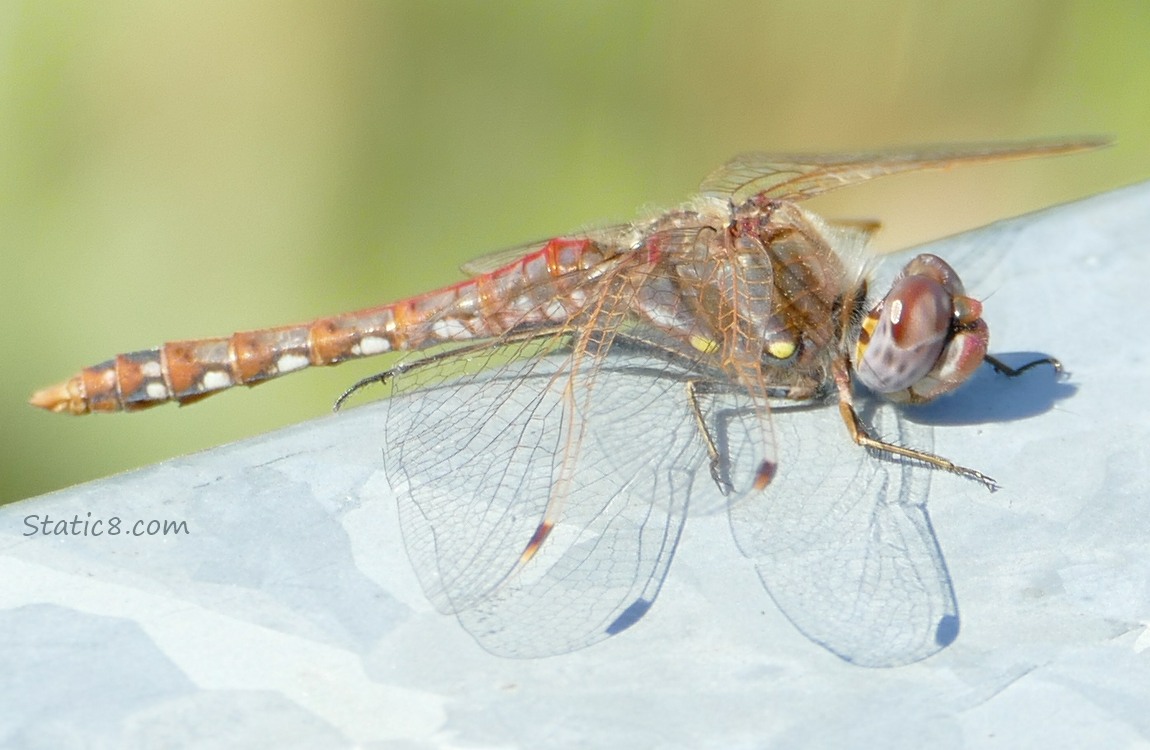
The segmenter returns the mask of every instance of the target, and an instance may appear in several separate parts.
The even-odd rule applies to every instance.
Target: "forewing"
[[[704,194],[727,198],[738,204],[756,194],[775,199],[800,200],[833,190],[880,177],[910,171],[1070,153],[1104,146],[1107,140],[1085,138],[1073,140],[1035,141],[1031,142],[972,144],[924,147],[908,150],[845,154],[793,155],[752,153],[737,156],[705,179],[699,190]]]
[[[695,469],[703,464],[702,449],[686,399],[682,379],[642,352],[617,352],[592,367],[558,344],[545,354],[507,346],[488,355],[509,361],[479,373],[450,377],[438,366],[415,370],[395,385],[419,390],[392,398],[387,421],[386,470],[400,501],[400,518],[410,558],[429,598],[443,611],[456,613],[464,627],[489,651],[503,656],[530,657],[566,652],[597,642],[633,624],[653,603],[672,558],[683,523]],[[554,524],[530,560],[523,555],[545,519]],[[421,382],[432,377],[447,380],[437,383]]]
[[[461,265],[460,270],[469,277],[477,276],[497,270],[527,255],[542,249],[551,240],[543,240],[518,245],[501,249],[470,260]]]
[[[730,516],[739,549],[754,562],[764,586],[785,615],[804,635],[847,661],[864,666],[887,667],[916,662],[949,645],[958,634],[958,611],[950,579],[924,505],[931,471],[912,462],[874,455],[852,444],[835,408],[776,409],[775,426],[780,438],[780,473],[765,494],[748,496],[732,506]],[[930,430],[900,419],[892,407],[886,406],[868,416],[882,438],[927,451],[930,447]]]
[[[552,239],[548,239],[514,246],[492,252],[466,262],[460,267],[467,276],[476,276],[495,271],[545,247]],[[617,246],[625,243],[625,239],[633,227],[629,224],[615,224],[592,229],[563,236],[562,239],[571,239],[586,238],[607,246]]]

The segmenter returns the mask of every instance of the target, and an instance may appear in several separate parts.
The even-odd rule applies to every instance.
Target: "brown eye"
[[[898,279],[884,300],[874,307],[864,323],[856,354],[856,372],[861,383],[878,393],[894,393],[911,387],[934,368],[944,348],[953,318],[953,305],[949,292],[935,279],[918,274]]]
[[[891,320],[891,331],[897,346],[906,350],[912,350],[947,335],[953,316],[953,305],[947,291],[935,280],[922,276],[909,276],[895,286],[888,298],[887,310]]]

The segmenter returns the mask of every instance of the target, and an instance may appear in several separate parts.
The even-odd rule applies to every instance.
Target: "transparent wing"
[[[553,340],[544,352],[512,345],[471,360],[481,372],[451,375],[438,365],[414,370],[394,383],[398,389],[419,388],[417,393],[392,397],[387,418],[386,470],[400,500],[400,518],[410,558],[429,598],[441,611],[454,613],[484,648],[498,655],[532,658],[581,648],[627,628],[646,612],[658,594],[682,529],[696,470],[705,465],[705,451],[688,404],[683,376],[647,353],[618,347],[605,362],[582,362]],[[525,550],[538,539],[544,518],[554,524],[533,556],[525,560]]]
[[[461,270],[468,276],[475,276],[494,271],[519,260],[524,256],[542,249],[555,238],[548,239],[527,243],[498,250],[468,261],[461,266]],[[607,246],[626,245],[625,239],[634,226],[630,224],[616,224],[591,229],[562,236],[564,239],[587,238]]]
[[[701,193],[732,199],[737,204],[756,194],[775,199],[798,200],[879,177],[910,171],[1070,153],[1099,147],[1107,144],[1105,139],[1085,138],[1070,140],[975,144],[925,147],[909,150],[847,154],[793,155],[751,153],[737,156],[705,179],[700,188]]]
[[[542,249],[551,239],[527,243],[501,249],[470,260],[461,265],[460,270],[469,277],[477,276],[494,271],[520,259],[524,256]]]
[[[958,611],[950,579],[924,505],[932,470],[911,462],[875,456],[850,442],[836,408],[813,408],[781,407],[774,414],[781,460],[780,472],[766,494],[745,497],[730,509],[733,532],[741,552],[754,561],[764,586],[781,610],[804,635],[851,663],[875,667],[897,666],[921,660],[947,646],[958,636]],[[884,439],[925,450],[931,449],[931,430],[900,419],[892,407],[886,405],[864,416]]]

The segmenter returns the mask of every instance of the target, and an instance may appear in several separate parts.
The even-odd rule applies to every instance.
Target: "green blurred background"
[[[372,305],[456,280],[458,263],[504,246],[631,216],[640,206],[677,203],[715,166],[741,150],[825,151],[923,143],[1102,133],[1118,138],[1117,147],[1090,155],[903,177],[820,198],[815,207],[830,215],[883,218],[882,248],[898,248],[1150,177],[1150,2],[748,2],[132,2],[99,2],[5,2],[0,5],[0,321],[3,378],[0,382],[0,501],[14,500],[323,415],[346,384],[387,366],[389,360],[353,363],[219,396],[194,407],[78,419],[38,412],[25,404],[29,392],[121,351],[150,347],[165,340],[224,334]]]

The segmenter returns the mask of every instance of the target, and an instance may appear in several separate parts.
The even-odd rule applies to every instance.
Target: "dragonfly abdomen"
[[[171,401],[186,404],[238,385],[253,385],[312,366],[324,366],[394,351],[416,351],[441,344],[494,338],[514,328],[561,324],[580,308],[583,299],[572,290],[563,289],[562,278],[611,256],[589,240],[558,238],[507,265],[465,281],[395,303],[319,319],[303,324],[235,333],[231,336],[170,342],[159,347],[123,354],[79,372],[69,380],[38,391],[29,402],[50,411],[77,414],[140,410]]]

